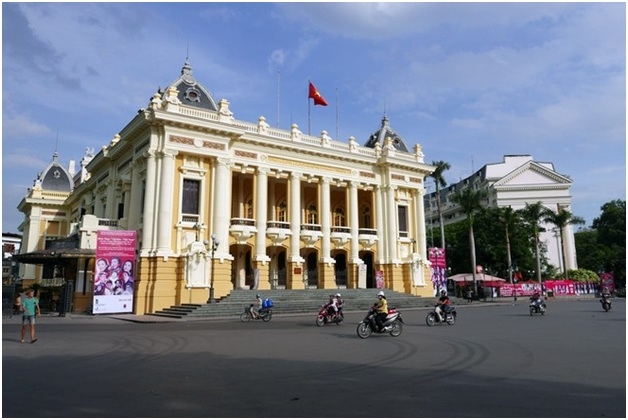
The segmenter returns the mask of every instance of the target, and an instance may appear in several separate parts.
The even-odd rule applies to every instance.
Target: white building
[[[556,172],[552,163],[535,161],[531,155],[505,155],[503,162],[486,165],[469,177],[455,184],[450,185],[440,190],[444,226],[467,218],[459,206],[450,199],[457,192],[468,187],[485,189],[489,193],[486,205],[494,207],[511,207],[515,210],[522,209],[528,204],[541,202],[543,206],[556,212],[560,207],[570,211],[572,179]],[[561,249],[559,233],[553,225],[541,223],[545,231],[541,233],[540,240],[547,248],[547,261],[562,272],[562,254],[564,251],[567,269],[577,269],[577,264],[573,229],[570,224],[563,233],[565,249]],[[439,220],[436,201],[436,192],[426,195],[426,218],[428,226],[439,227]]]
[[[375,288],[379,286],[416,295],[433,296],[426,246],[424,219],[424,179],[435,167],[424,163],[424,155],[419,144],[411,151],[383,118],[382,125],[362,146],[352,137],[343,142],[330,138],[325,130],[318,136],[303,135],[296,123],[287,131],[270,127],[262,115],[255,123],[237,120],[227,100],[215,101],[207,89],[195,79],[187,61],[178,77],[165,90],[156,91],[149,102],[95,156],[89,149],[76,176],[55,166],[57,156],[19,206],[26,217],[20,228],[24,233],[23,280],[41,282],[43,271],[40,266],[55,264],[55,272],[76,283],[73,310],[85,310],[91,299],[96,231],[108,229],[136,230],[137,236],[134,313],[141,314],[184,303],[205,303],[210,288],[218,299],[237,289]],[[216,238],[214,250],[210,238]]]

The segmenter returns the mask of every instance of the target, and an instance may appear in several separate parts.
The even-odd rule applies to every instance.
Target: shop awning
[[[67,249],[49,249],[13,255],[12,259],[25,264],[62,264],[66,261],[74,259],[95,257],[95,250],[91,249],[65,248]]]

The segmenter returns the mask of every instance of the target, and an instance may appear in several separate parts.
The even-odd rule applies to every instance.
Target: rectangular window
[[[405,206],[398,206],[398,222],[399,236],[402,237],[408,237],[408,228],[407,207]]]
[[[183,214],[199,214],[200,180],[195,180],[185,179],[183,182],[182,211]]]

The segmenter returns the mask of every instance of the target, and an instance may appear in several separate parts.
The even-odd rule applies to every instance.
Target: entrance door
[[[374,272],[373,253],[369,252],[366,252],[360,256],[367,268],[366,273],[366,288],[376,288]]]

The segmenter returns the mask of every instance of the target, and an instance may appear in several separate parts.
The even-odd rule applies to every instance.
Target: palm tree
[[[445,237],[443,221],[441,208],[440,193],[440,187],[445,187],[447,183],[443,176],[444,171],[449,170],[451,165],[447,162],[440,160],[442,161],[433,161],[431,165],[436,166],[436,168],[433,173],[428,175],[435,180],[436,193],[437,203],[437,209],[439,217],[439,223],[441,231],[441,248],[445,249]]]
[[[508,266],[509,280],[511,284],[513,283],[512,260],[511,252],[510,239],[510,232],[512,232],[513,227],[518,218],[517,214],[509,205],[508,207],[498,208],[498,218],[499,222],[505,230],[505,234],[507,255],[507,262]]]
[[[474,189],[468,187],[457,193],[452,197],[452,201],[453,201],[462,207],[462,211],[466,215],[469,229],[469,237],[470,249],[472,272],[475,296],[478,296],[478,292],[476,276],[476,260],[475,241],[473,227],[475,213],[482,208],[482,201],[486,198],[487,194],[485,190],[478,189]]]
[[[540,260],[539,237],[541,229],[538,223],[543,220],[546,214],[546,210],[540,201],[532,204],[526,203],[525,207],[519,211],[523,218],[532,228],[532,232],[535,246],[536,268],[537,279],[543,291]]]
[[[568,225],[585,224],[585,220],[582,218],[574,215],[569,211],[559,205],[557,213],[548,208],[546,212],[543,221],[555,225],[559,232],[560,242],[562,253],[563,273],[565,281],[567,278],[567,270],[564,241],[564,230]]]

